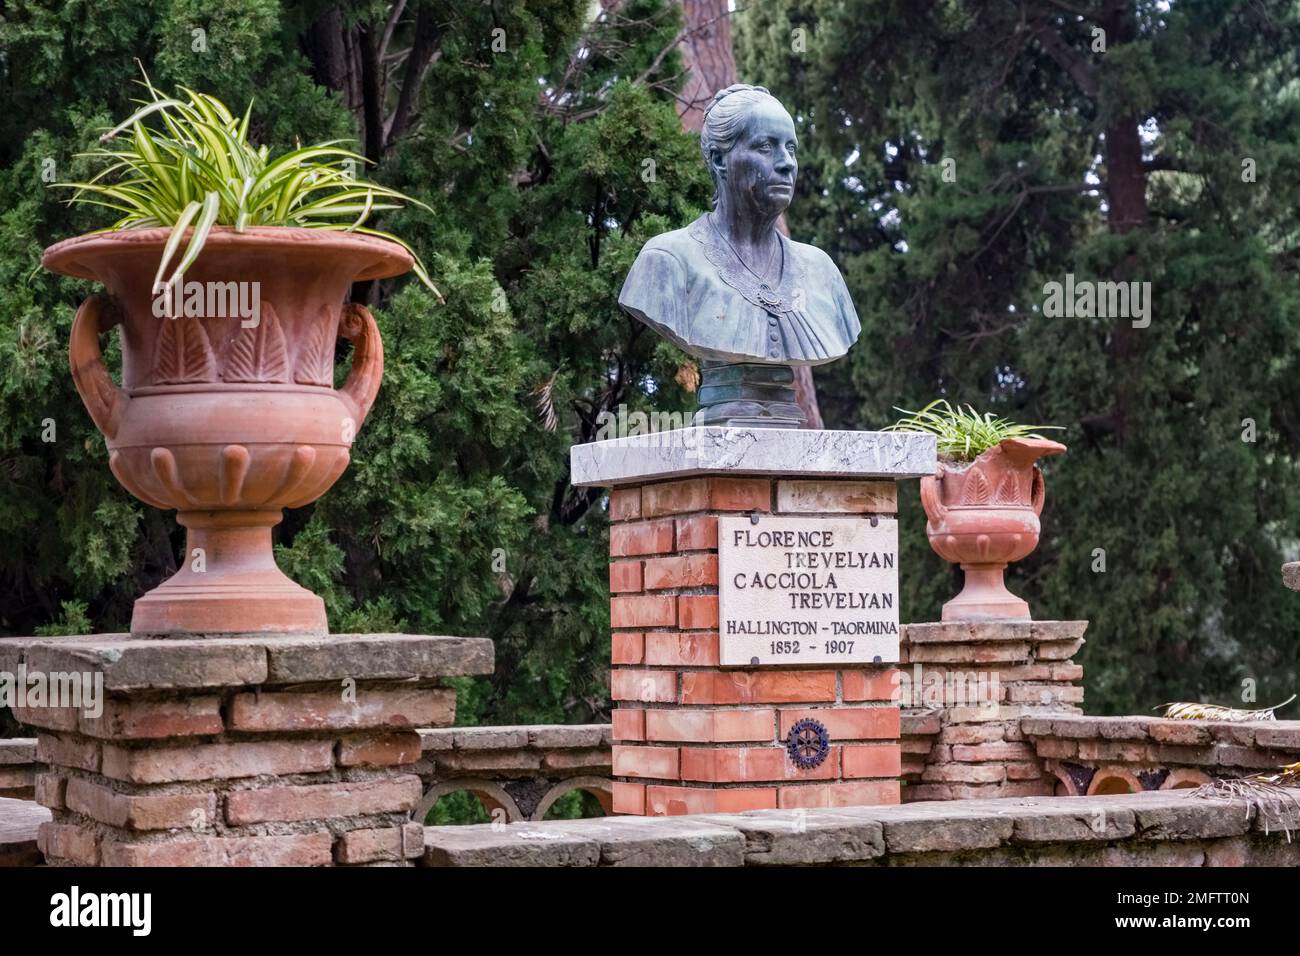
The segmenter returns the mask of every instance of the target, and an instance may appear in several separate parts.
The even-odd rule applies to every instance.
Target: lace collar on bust
[[[806,289],[806,267],[788,239],[778,231],[777,236],[781,246],[783,273],[777,289],[759,280],[740,262],[736,254],[719,235],[706,214],[697,219],[688,229],[689,235],[703,246],[706,257],[716,269],[720,278],[753,305],[768,313],[777,314],[802,311],[804,306],[802,290]]]

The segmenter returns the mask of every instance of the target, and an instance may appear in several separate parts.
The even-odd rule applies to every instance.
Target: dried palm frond
[[[1300,761],[1271,774],[1262,773],[1239,778],[1216,779],[1195,789],[1191,796],[1204,798],[1225,797],[1231,800],[1243,800],[1248,815],[1251,808],[1255,809],[1264,825],[1266,835],[1273,829],[1281,829],[1291,842],[1291,818],[1287,811],[1300,812]]]
[[[679,366],[675,375],[675,380],[687,393],[695,393],[700,383],[700,373],[699,368],[694,362],[684,361]]]
[[[1281,767],[1275,774],[1258,774],[1253,777],[1269,784],[1283,787],[1300,788],[1300,760],[1295,763]]]
[[[1216,720],[1234,722],[1276,720],[1275,711],[1288,705],[1294,701],[1297,695],[1293,695],[1280,704],[1254,710],[1233,708],[1220,705],[1186,702],[1173,702],[1157,706],[1165,708],[1164,718],[1188,720]]]
[[[554,405],[553,390],[560,371],[558,367],[547,381],[534,390],[532,394],[537,395],[537,406],[542,418],[542,423],[545,430],[549,432],[555,432],[558,426],[558,417]]]

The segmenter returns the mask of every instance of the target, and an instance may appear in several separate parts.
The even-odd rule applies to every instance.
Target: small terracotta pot
[[[130,632],[137,636],[268,633],[327,633],[323,600],[286,577],[273,562],[271,529],[282,520],[282,508],[303,506],[323,495],[348,465],[350,447],[377,394],[383,370],[383,349],[376,323],[364,306],[343,303],[352,282],[398,275],[412,268],[412,257],[399,245],[377,238],[319,230],[262,227],[245,230],[215,229],[184,278],[186,288],[203,290],[202,316],[157,317],[152,283],[170,230],[155,229],[86,235],[54,244],[41,259],[50,271],[103,282],[108,293],[91,296],[79,307],[71,333],[70,362],[78,393],[107,442],[112,473],[131,494],[154,507],[174,510],[187,531],[186,553],[179,572],[135,602]],[[119,388],[105,371],[98,336],[116,325],[121,331],[123,382]],[[354,346],[351,371],[341,390],[333,387],[335,341],[341,335]],[[250,303],[256,288],[260,307],[252,318],[231,307],[230,289]]]
[[[1007,439],[980,455],[966,467],[940,461],[937,475],[921,478],[921,498],[928,518],[927,533],[932,548],[946,560],[960,565],[966,576],[963,591],[943,606],[942,621],[970,621],[1031,618],[1028,604],[1008,591],[1003,580],[1006,564],[1025,558],[1038,544],[1045,487],[1036,459],[1065,452],[1066,446],[1051,440]]]

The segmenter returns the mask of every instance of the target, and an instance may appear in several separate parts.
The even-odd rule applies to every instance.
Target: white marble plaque
[[[870,663],[897,663],[899,642],[897,519],[878,517],[874,525],[869,517],[835,518],[760,516],[755,524],[749,516],[719,517],[720,662],[723,666]]]

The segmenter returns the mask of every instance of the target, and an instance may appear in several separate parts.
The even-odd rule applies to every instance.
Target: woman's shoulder
[[[817,246],[792,240],[788,240],[795,253],[805,265],[812,269],[832,272],[839,276],[839,270],[835,263],[827,253]]]
[[[699,242],[691,233],[697,224],[693,223],[687,227],[662,233],[648,240],[641,249],[641,256],[648,253],[669,255],[684,266],[699,255]]]

